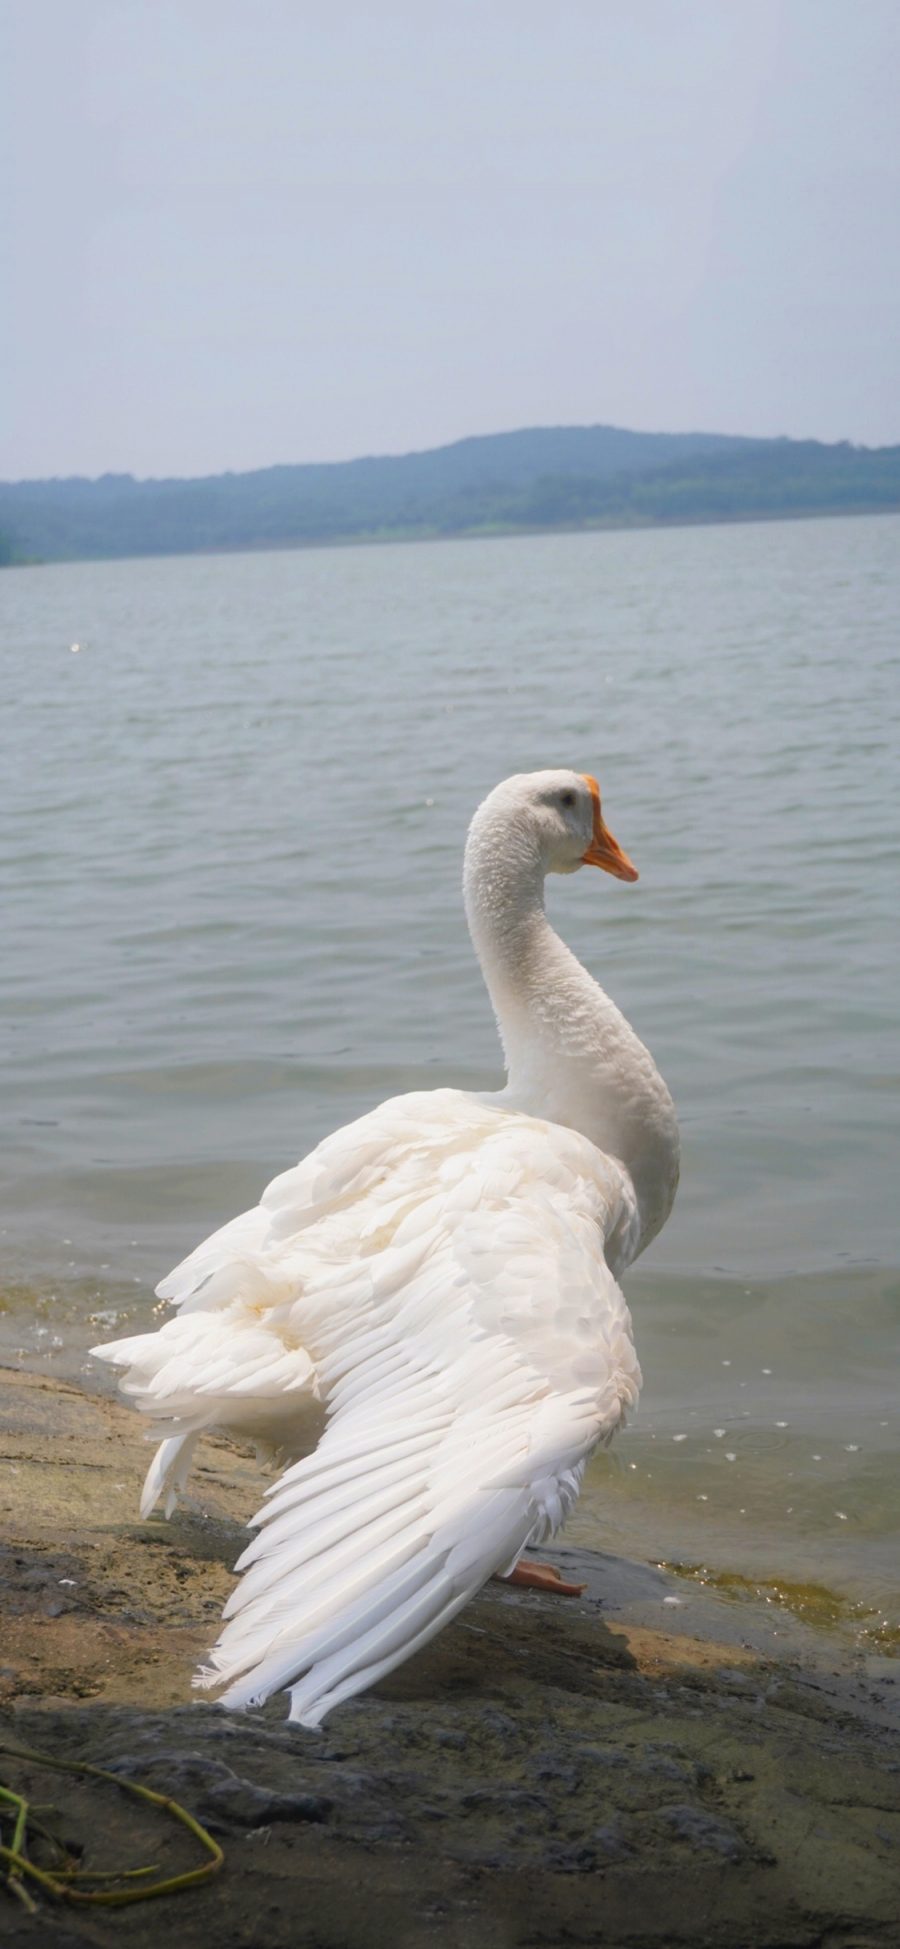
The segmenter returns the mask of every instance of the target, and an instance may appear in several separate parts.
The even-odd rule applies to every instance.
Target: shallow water
[[[461,919],[458,864],[467,819],[478,798],[505,772],[562,762],[600,774],[610,825],[642,870],[635,890],[587,874],[553,887],[553,918],[649,1041],[680,1105],[684,1176],[673,1220],[629,1282],[646,1382],[640,1418],[610,1458],[597,1463],[577,1518],[578,1537],[675,1557],[822,1579],[879,1607],[897,1593],[899,1284],[896,1203],[900,1060],[896,1024],[898,838],[889,814],[897,756],[900,525],[883,518],[49,567],[0,577],[0,695],[5,733],[7,922],[0,1015],[8,1052],[2,1164],[8,1266],[0,1349],[79,1367],[88,1340],[119,1319],[151,1317],[150,1285],[188,1247],[327,1130],[401,1087],[500,1082],[495,1032]]]

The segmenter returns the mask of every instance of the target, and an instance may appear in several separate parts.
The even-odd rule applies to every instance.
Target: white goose
[[[94,1349],[126,1372],[121,1384],[163,1438],[148,1473],[140,1509],[146,1516],[161,1495],[172,1513],[199,1433],[215,1426],[273,1448],[289,1465],[269,1491],[202,1684],[219,1686],[224,1704],[243,1708],[289,1688],[292,1719],[313,1727],[338,1703],[378,1680],[433,1636],[495,1574],[566,1590],[551,1570],[518,1563],[523,1550],[559,1528],[576,1498],[590,1451],[610,1439],[639,1394],[640,1374],[619,1276],[658,1231],[672,1206],[679,1171],[675,1106],[650,1056],[616,1008],[549,926],[543,907],[544,876],[592,863],[629,882],[638,874],[604,825],[596,781],[562,769],[512,777],[497,787],[474,814],[465,855],[466,913],[503,1039],[509,1082],[498,1095],[444,1089],[395,1097],[325,1140],[298,1166],[272,1181],[258,1206],[212,1235],[157,1290],[181,1309],[161,1330]]]

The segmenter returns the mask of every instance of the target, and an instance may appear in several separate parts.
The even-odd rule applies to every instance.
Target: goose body
[[[612,1437],[641,1388],[630,1317],[618,1279],[666,1219],[678,1180],[678,1135],[672,1100],[645,1047],[549,925],[543,907],[544,874],[594,863],[627,880],[638,876],[603,824],[596,783],[566,770],[517,776],[497,788],[474,815],[465,854],[467,920],[496,1013],[509,1073],[505,1090],[484,1096],[448,1089],[397,1096],[323,1141],[304,1161],[270,1183],[258,1206],[216,1232],[157,1288],[179,1311],[158,1331],[94,1349],[125,1372],[120,1384],[160,1437],[140,1506],[146,1516],[161,1497],[169,1514],[184,1484],[195,1439],[212,1426],[254,1439],[286,1463],[260,1511],[209,1667],[199,1676],[231,1707],[258,1704],[278,1688],[291,1692],[291,1718],[315,1726],[333,1706],[379,1679],[437,1632],[492,1575],[510,1572],[524,1549],[559,1528],[576,1498],[590,1451]]]

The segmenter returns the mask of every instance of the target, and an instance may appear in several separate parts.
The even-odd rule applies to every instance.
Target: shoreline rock
[[[262,1478],[251,1456],[218,1438],[204,1444],[196,1484],[203,1506],[166,1523],[136,1521],[138,1488],[149,1456],[136,1417],[116,1402],[40,1376],[0,1370],[0,1741],[103,1764],[181,1799],[222,1838],[227,1867],[212,1883],[174,1898],[118,1911],[48,1909],[31,1919],[0,1889],[0,1930],[8,1943],[155,1945],[170,1916],[184,1946],[375,1949],[380,1945],[613,1945],[737,1949],[867,1949],[900,1943],[900,1766],[893,1673],[856,1671],[828,1639],[763,1607],[684,1585],[655,1568],[578,1550],[556,1552],[566,1571],[589,1585],[583,1601],[489,1587],[444,1634],[374,1691],[336,1711],[317,1734],[285,1724],[285,1701],[236,1717],[190,1693],[190,1673],[212,1638]],[[0,1753],[0,1779],[58,1807],[67,1833],[98,1862],[154,1860],[172,1873],[194,1861],[190,1843],[102,1783],[47,1774]]]

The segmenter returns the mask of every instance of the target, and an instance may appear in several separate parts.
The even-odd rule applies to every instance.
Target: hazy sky
[[[520,425],[607,421],[636,428],[717,430],[900,442],[900,0],[329,0],[0,0],[3,148],[0,183],[6,298],[0,310],[3,415],[0,477],[85,473],[187,474],[408,449]]]

